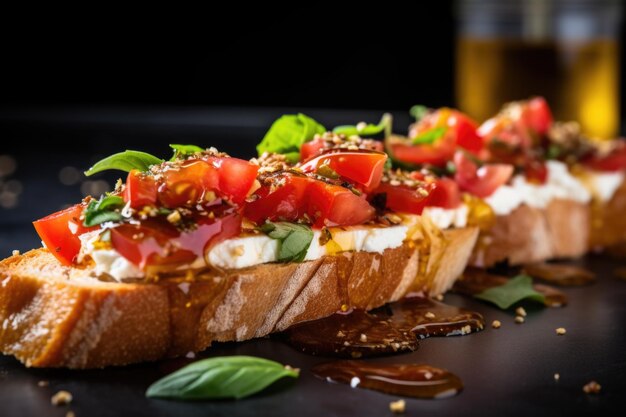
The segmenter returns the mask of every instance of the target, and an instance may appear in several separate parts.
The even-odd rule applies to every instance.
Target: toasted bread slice
[[[495,224],[486,232],[481,233],[469,264],[480,267],[490,267],[497,263],[506,261],[511,265],[518,265],[556,258],[570,258],[584,255],[588,249],[590,214],[589,205],[571,200],[553,199],[545,209],[534,208],[527,205],[522,205],[506,216],[497,216]]]
[[[591,224],[590,247],[596,249],[606,248],[626,242],[626,181],[623,181],[619,188],[615,192],[610,200],[604,203],[599,201],[592,202],[592,219]]]
[[[422,273],[419,266],[420,246],[411,241],[382,253],[349,252],[301,263],[265,264],[243,269],[226,271],[205,270],[188,279],[185,275],[164,277],[157,283],[132,283],[102,282],[90,277],[90,268],[62,267],[46,249],[38,249],[0,261],[0,351],[13,355],[28,366],[45,367],[92,368],[155,360],[203,350],[214,341],[241,341],[283,330],[296,323],[325,317],[345,308],[371,309],[399,299],[412,289],[434,294],[449,288],[464,268],[477,235],[477,229],[446,230],[440,237],[431,241],[432,253],[441,253],[440,260]]]

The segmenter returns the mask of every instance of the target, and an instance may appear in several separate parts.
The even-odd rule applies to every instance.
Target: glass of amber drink
[[[620,0],[458,0],[457,5],[458,26],[456,80],[456,97],[459,108],[481,121],[495,114],[503,103],[539,95],[546,97],[554,111],[556,120],[575,120],[581,123],[583,132],[592,137],[609,138],[617,135],[619,127],[619,29],[622,7]]]

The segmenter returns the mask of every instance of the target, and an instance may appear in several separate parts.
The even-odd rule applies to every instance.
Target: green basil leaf
[[[115,154],[101,160],[95,164],[88,170],[84,172],[87,177],[105,170],[120,170],[128,172],[133,169],[137,169],[140,171],[147,171],[151,165],[156,165],[161,163],[164,161],[147,153],[138,151],[126,150],[126,151]]]
[[[299,370],[286,367],[279,363],[261,358],[249,356],[228,356],[200,360],[184,367],[152,384],[146,391],[146,397],[169,398],[187,400],[218,399],[231,398],[240,399],[257,393],[283,377],[298,378]]]
[[[203,153],[204,149],[198,146],[194,145],[172,144],[168,145],[174,150],[174,154],[171,159],[171,162],[181,157],[185,157],[202,151]]]
[[[474,296],[476,298],[490,302],[502,309],[506,309],[518,302],[525,299],[544,303],[545,296],[533,289],[533,282],[531,277],[526,275],[519,275],[507,281],[505,284],[499,286],[490,288]]]
[[[310,227],[305,225],[286,222],[267,222],[261,226],[261,230],[271,238],[279,241],[279,247],[278,262],[300,262],[304,260],[307,251],[313,239],[313,233]]]
[[[562,149],[559,145],[555,144],[550,144],[547,150],[546,154],[546,158],[549,159],[556,159],[560,157],[563,153]]]
[[[423,105],[413,105],[409,111],[410,115],[415,118],[416,122],[419,122],[429,111],[428,107],[427,107]]]
[[[432,144],[439,139],[443,137],[446,131],[446,127],[438,127],[426,131],[419,134],[419,135],[412,139],[412,144],[415,145]]]
[[[84,226],[89,227],[94,226],[109,221],[118,221],[122,219],[122,215],[116,209],[123,207],[125,203],[122,197],[111,195],[109,196],[103,197],[98,200],[92,200],[88,205],[84,212],[84,220],[83,222]]]
[[[316,134],[322,134],[326,131],[325,127],[313,119],[301,113],[294,115],[284,115],[278,119],[273,123],[261,142],[257,147],[259,156],[265,152],[284,154],[290,162],[298,162],[300,155],[300,148],[302,144],[313,139]]]
[[[347,137],[357,135],[363,138],[369,138],[378,136],[383,133],[385,138],[391,135],[392,123],[393,120],[391,114],[385,113],[378,124],[368,124],[346,125],[338,126],[333,129],[333,132],[337,134],[345,134]]]

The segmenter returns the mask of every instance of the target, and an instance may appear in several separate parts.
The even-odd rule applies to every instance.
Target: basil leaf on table
[[[192,400],[233,398],[238,399],[244,398],[262,390],[283,377],[298,378],[299,370],[284,366],[280,363],[265,359],[249,356],[228,356],[200,360],[184,367],[152,384],[146,391],[146,396],[151,397]]]
[[[307,251],[312,241],[314,235],[310,227],[305,225],[286,222],[267,222],[261,226],[261,230],[271,238],[279,241],[279,247],[278,262],[300,262],[304,260]]]
[[[125,203],[122,197],[111,195],[109,196],[103,197],[98,200],[93,200],[89,203],[84,212],[84,220],[83,222],[84,226],[89,227],[94,226],[109,221],[118,221],[122,219],[122,215],[116,209],[123,207]]]
[[[533,289],[533,281],[531,277],[526,275],[518,275],[502,285],[490,288],[473,296],[476,298],[493,303],[502,309],[506,309],[518,302],[525,299],[544,303],[545,296]]]
[[[438,127],[426,131],[421,133],[417,136],[412,139],[412,145],[432,144],[439,139],[443,137],[447,129],[444,127]]]
[[[185,157],[199,152],[203,152],[205,150],[198,146],[194,145],[172,144],[168,145],[174,150],[174,154],[171,159],[172,162],[180,157]]]
[[[284,115],[278,119],[273,123],[261,142],[257,145],[257,149],[259,156],[265,152],[284,154],[289,161],[294,163],[298,161],[300,156],[300,148],[304,143],[313,139],[316,134],[322,134],[326,131],[325,127],[310,117],[300,113],[296,115]]]
[[[357,135],[363,138],[368,138],[380,135],[383,132],[385,137],[391,136],[392,122],[392,118],[391,114],[385,113],[378,124],[368,124],[346,125],[338,126],[333,129],[333,133],[342,134],[349,136]]]
[[[107,170],[119,170],[128,172],[134,169],[141,171],[147,171],[151,165],[161,164],[163,160],[145,152],[126,150],[126,151],[114,154],[97,162],[91,168],[83,173],[88,176]]]

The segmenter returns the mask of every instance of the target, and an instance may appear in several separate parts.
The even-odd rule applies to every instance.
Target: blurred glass
[[[557,120],[575,120],[580,122],[584,132],[591,136],[609,138],[617,135],[619,128],[619,30],[622,8],[621,0],[457,0],[458,27],[456,81],[457,106],[481,122],[495,114],[505,102],[527,98],[534,95],[542,95],[549,101]]]

